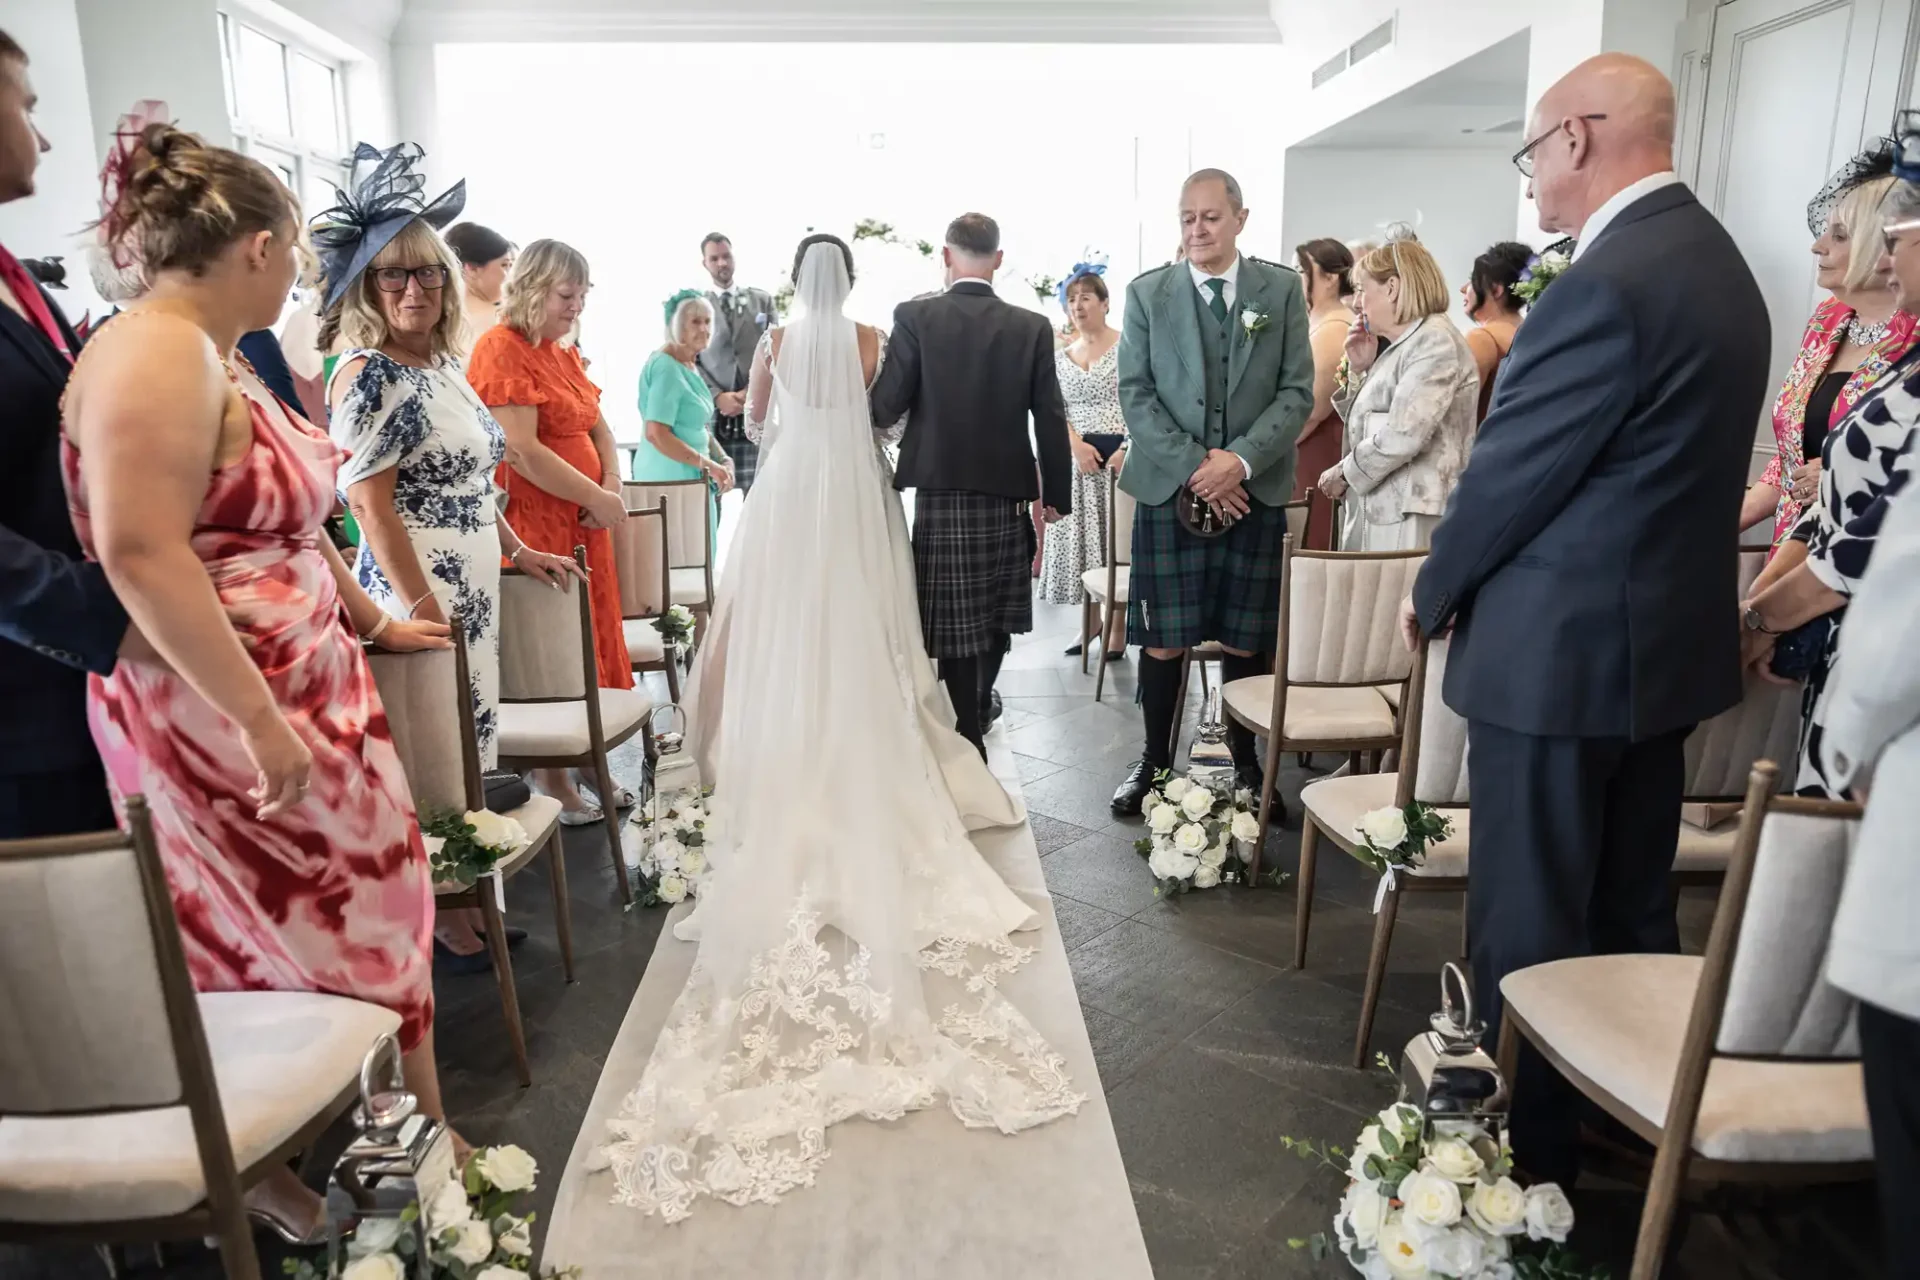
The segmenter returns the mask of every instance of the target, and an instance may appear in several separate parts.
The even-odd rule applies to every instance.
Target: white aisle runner
[[[674,939],[671,926],[688,908],[674,908],[613,1046],[562,1178],[545,1245],[543,1265],[583,1267],[587,1280],[663,1277],[721,1280],[1151,1280],[1152,1273],[1030,826],[975,834],[983,856],[1046,921],[1040,930],[1019,936],[1037,954],[1003,989],[1066,1060],[1075,1085],[1089,1096],[1077,1115],[1013,1136],[963,1128],[943,1104],[887,1125],[852,1119],[827,1131],[831,1154],[813,1187],[797,1189],[778,1205],[738,1207],[703,1199],[688,1219],[673,1226],[610,1202],[611,1177],[585,1172],[589,1151],[603,1139],[606,1121],[638,1080],[666,1016],[690,969],[697,947]],[[1011,757],[995,742],[993,769],[1013,789]]]

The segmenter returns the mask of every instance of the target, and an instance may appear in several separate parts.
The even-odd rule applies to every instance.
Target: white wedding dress
[[[968,829],[1017,824],[1025,816],[962,736],[922,644],[905,519],[870,418],[855,325],[841,311],[851,283],[839,248],[818,243],[805,255],[795,290],[802,317],[786,327],[776,361],[757,357],[749,397],[764,422],[761,470],[743,511],[687,698],[695,750],[713,795],[712,877],[676,936],[699,943],[698,955],[637,1086],[625,1100],[601,1153],[612,1169],[615,1201],[678,1222],[703,1195],[737,1204],[772,1201],[813,1179],[829,1153],[826,1128],[854,1116],[885,1121],[944,1102],[963,1125],[1013,1133],[1076,1111],[1081,1101],[1062,1059],[996,985],[1032,955],[1009,938],[1040,923],[970,843]]]

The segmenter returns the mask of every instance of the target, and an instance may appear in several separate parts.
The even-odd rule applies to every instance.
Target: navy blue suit
[[[1446,703],[1469,721],[1472,809],[1469,929],[1477,1002],[1495,1030],[1502,1010],[1498,981],[1516,969],[1582,954],[1678,951],[1669,887],[1683,788],[1683,742],[1693,726],[1739,701],[1738,514],[1770,371],[1766,303],[1732,238],[1683,185],[1666,186],[1626,205],[1541,298],[1520,328],[1469,460],[1412,593],[1423,632],[1455,624],[1443,691]],[[1567,1179],[1575,1170],[1573,1115],[1557,1077],[1530,1057],[1515,1088],[1515,1156],[1537,1177]]]
[[[83,557],[71,523],[60,463],[60,399],[71,368],[44,335],[7,306],[0,305],[0,708],[0,839],[102,829],[114,823],[102,771],[86,722],[86,673],[112,671],[128,621],[101,568]],[[57,305],[46,301],[72,351],[80,347]]]

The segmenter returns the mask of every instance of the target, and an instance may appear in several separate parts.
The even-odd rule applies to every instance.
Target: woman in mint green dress
[[[644,421],[645,443],[634,450],[632,479],[641,483],[706,478],[710,487],[709,524],[717,538],[718,496],[730,490],[734,482],[731,461],[708,430],[715,409],[712,396],[694,363],[698,353],[706,347],[712,328],[712,309],[705,297],[694,290],[683,290],[665,303],[669,346],[649,357],[642,370],[639,386],[639,408]],[[679,360],[678,352],[695,358]]]

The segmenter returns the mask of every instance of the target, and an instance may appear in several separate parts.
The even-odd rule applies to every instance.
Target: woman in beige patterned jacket
[[[1345,423],[1345,457],[1319,477],[1320,490],[1341,503],[1339,548],[1349,552],[1424,549],[1467,462],[1475,428],[1479,383],[1476,361],[1463,337],[1446,315],[1450,294],[1430,253],[1417,241],[1401,240],[1372,251],[1355,266],[1356,302],[1363,321],[1351,330],[1346,348],[1351,371],[1349,384],[1335,395],[1334,406]],[[1380,352],[1375,337],[1387,338],[1389,346]]]

